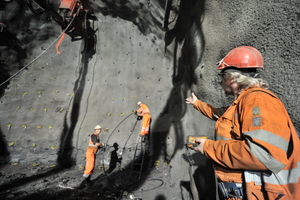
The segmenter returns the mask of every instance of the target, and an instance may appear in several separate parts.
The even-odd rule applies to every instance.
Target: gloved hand
[[[102,147],[106,147],[108,145],[106,143],[102,143]]]
[[[142,120],[142,116],[137,116],[137,120]]]

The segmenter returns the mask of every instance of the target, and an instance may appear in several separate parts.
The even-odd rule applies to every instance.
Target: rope
[[[52,42],[48,48],[47,48],[39,55],[25,66],[22,68],[17,72],[5,81],[0,84],[0,87],[4,84],[9,81],[16,76],[30,65],[38,59],[48,51],[61,37],[66,31],[73,22],[76,16],[76,14],[75,14],[71,21],[63,32]]]

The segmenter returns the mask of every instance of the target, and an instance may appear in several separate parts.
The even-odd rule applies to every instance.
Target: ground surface
[[[170,193],[164,190],[171,188],[167,183],[170,173],[167,166],[149,168],[144,170],[143,174],[147,175],[147,179],[141,178],[140,180],[134,175],[129,176],[132,170],[126,169],[116,168],[112,170],[101,167],[96,168],[92,178],[92,184],[81,186],[82,180],[82,169],[72,167],[63,169],[57,166],[48,166],[44,167],[20,164],[15,165],[3,165],[0,172],[1,183],[0,199],[30,199],[34,200],[41,199],[60,199],[64,200],[81,199],[105,199],[109,200],[120,199],[154,199],[165,199],[165,195],[171,195]],[[187,190],[184,195],[189,196]],[[162,195],[159,197],[159,192]]]
[[[5,199],[106,199],[130,199],[129,193],[145,200],[191,200],[189,165],[187,158],[185,144],[187,135],[203,135],[213,138],[214,132],[214,122],[201,115],[191,106],[186,105],[185,100],[193,91],[202,100],[216,107],[228,106],[232,99],[225,96],[220,87],[216,62],[222,59],[230,49],[242,45],[254,46],[261,51],[265,59],[265,66],[260,75],[270,83],[270,89],[283,101],[298,131],[300,130],[300,89],[298,82],[300,75],[299,64],[300,20],[300,4],[298,0],[256,0],[250,1],[236,0],[204,0],[172,1],[171,7],[166,7],[166,1],[156,0],[101,0],[89,0],[94,14],[86,23],[88,37],[83,40],[72,40],[67,34],[56,50],[56,45],[62,33],[62,28],[47,12],[41,15],[34,15],[24,0],[14,0],[9,3],[0,2],[0,22],[5,24],[6,33],[0,27],[0,77],[1,83],[19,72],[16,76],[0,87],[0,198]],[[133,152],[141,125],[132,111],[138,108],[136,104],[140,100],[148,105],[152,114],[150,156],[140,182],[136,182],[137,176],[129,176],[130,168],[133,161]],[[92,186],[83,190],[72,190],[67,187],[75,187],[80,184],[85,163],[85,152],[90,134],[97,123],[104,128],[99,138],[111,147],[103,154],[97,155],[97,163]],[[211,162],[201,155],[192,154],[196,162],[192,171],[195,179],[201,200],[215,200],[215,186]],[[56,9],[61,1],[49,0]],[[121,165],[117,162],[122,158]]]

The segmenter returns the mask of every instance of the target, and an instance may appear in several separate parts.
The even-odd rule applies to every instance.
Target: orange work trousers
[[[86,165],[85,169],[84,174],[88,175],[92,174],[95,166],[95,159],[98,148],[98,147],[89,146],[86,152]]]
[[[151,120],[151,116],[150,114],[146,114],[143,116],[142,123],[142,127],[140,133],[140,135],[143,135],[141,136],[149,134]]]

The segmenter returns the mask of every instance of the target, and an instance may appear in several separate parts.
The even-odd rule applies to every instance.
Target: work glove
[[[142,116],[137,116],[137,120],[142,120]]]
[[[102,143],[102,147],[106,147],[108,145],[106,143]]]

